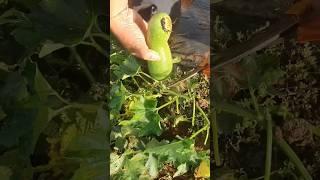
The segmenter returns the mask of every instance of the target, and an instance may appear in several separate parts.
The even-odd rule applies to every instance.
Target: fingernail
[[[148,60],[155,61],[161,60],[160,59],[160,55],[159,57],[158,53],[151,51],[150,51],[147,56],[148,58]]]

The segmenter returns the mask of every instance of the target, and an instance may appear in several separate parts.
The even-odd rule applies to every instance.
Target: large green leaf
[[[7,75],[7,76],[2,82],[0,85],[0,104],[5,105],[13,105],[17,102],[22,101],[28,98],[29,97],[29,93],[27,87],[27,83],[25,79],[17,72],[15,72]],[[0,81],[1,83],[1,79]]]
[[[117,62],[116,65],[111,66],[112,72],[116,79],[119,80],[119,79],[123,80],[129,77],[136,75],[140,69],[140,65],[137,61],[133,56],[126,56],[122,54],[116,54],[111,56],[110,60],[114,62]]]
[[[31,164],[29,158],[29,156],[25,156],[19,149],[13,149],[4,153],[0,156],[0,166],[4,166],[11,169],[10,170],[9,172],[6,169],[6,173],[9,173],[10,176],[10,180],[28,180],[32,179],[32,173],[33,175]],[[1,177],[1,180],[5,180],[3,179]]]
[[[32,153],[39,136],[51,118],[52,111],[46,101],[47,98],[53,91],[39,72],[35,64],[29,63],[26,67],[25,71],[21,74],[17,72],[11,73],[8,75],[0,91],[0,99],[2,104],[3,112],[7,115],[4,119],[4,124],[0,130],[0,144],[9,147],[19,144],[23,146],[20,147],[23,148],[25,153]]]
[[[89,162],[100,161],[107,161],[107,153],[108,143],[106,139],[107,134],[106,133],[106,129],[97,129],[92,132],[82,135],[80,135],[74,138],[73,139],[65,149],[65,156],[70,158],[74,158],[79,160]]]
[[[7,147],[11,147],[18,144],[22,144],[21,148],[25,150],[24,152],[28,154],[32,153],[39,136],[44,128],[45,128],[49,120],[50,116],[49,112],[49,108],[45,106],[38,104],[40,105],[32,108],[18,107],[14,107],[7,110],[7,117],[3,120],[5,121],[5,125],[1,127],[0,132],[0,144]]]
[[[121,172],[112,176],[112,179],[127,180],[136,180],[145,179],[142,175],[143,174],[148,171],[147,170],[145,166],[145,163],[148,157],[142,153],[138,153],[131,158],[125,161],[124,167],[123,168]],[[146,179],[152,179],[150,177]]]
[[[46,56],[57,50],[65,47],[65,45],[60,43],[45,42],[41,49],[39,53],[39,57],[41,58]]]
[[[33,49],[37,47],[42,43],[45,43],[48,39],[55,43],[59,43],[67,45],[73,45],[79,43],[83,38],[86,33],[91,22],[92,17],[89,9],[85,0],[60,0],[52,1],[42,0],[35,6],[31,9],[31,13],[27,15],[30,23],[28,24],[18,26],[12,33],[15,37],[18,42],[22,44],[27,48]]]
[[[145,152],[146,153],[157,155],[159,160],[167,162],[173,162],[176,166],[180,165],[184,163],[194,163],[199,157],[197,153],[194,148],[194,144],[193,140],[187,139],[186,140],[178,141],[163,145],[164,144],[155,145],[159,143],[154,142],[153,140],[152,144],[147,145]]]
[[[110,114],[113,116],[119,114],[121,108],[126,98],[127,92],[126,88],[124,87],[122,83],[119,82],[119,83],[113,85],[110,91],[110,97],[111,97],[108,105],[110,110]]]
[[[156,112],[157,101],[155,98],[151,97],[146,97],[140,96],[135,98],[130,102],[129,107],[129,114],[132,113],[133,117],[129,120],[124,120],[119,123],[122,127],[122,131],[123,131],[125,135],[134,134],[138,136],[155,135],[160,135],[162,131],[160,124],[161,118],[157,111]]]
[[[106,140],[106,129],[97,129],[92,132],[74,137],[70,143],[66,145],[64,153],[66,157],[76,159],[81,162],[80,168],[76,171],[72,179],[73,180],[101,180],[107,178],[107,163],[109,163],[107,160],[108,152],[107,154],[108,143]]]

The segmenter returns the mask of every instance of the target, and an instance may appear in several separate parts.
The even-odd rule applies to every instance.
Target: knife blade
[[[278,39],[286,32],[297,25],[299,23],[300,19],[311,6],[311,0],[300,0],[290,7],[288,11],[275,23],[271,25],[263,31],[259,32],[247,41],[243,43],[234,46],[216,54],[213,59],[211,70],[215,70],[227,64],[236,62],[249,55],[266,47]]]

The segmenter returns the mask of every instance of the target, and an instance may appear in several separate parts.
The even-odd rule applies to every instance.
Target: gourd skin
[[[162,80],[168,77],[172,71],[173,65],[172,57],[170,48],[168,44],[168,40],[170,36],[172,29],[172,23],[169,15],[165,13],[158,13],[154,15],[153,15],[150,20],[148,24],[147,41],[149,48],[155,51],[159,54],[161,60],[157,61],[152,61],[148,62],[148,67],[150,75],[157,80]]]

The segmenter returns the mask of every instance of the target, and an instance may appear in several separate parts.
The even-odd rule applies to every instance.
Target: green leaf
[[[157,100],[154,98],[140,96],[135,98],[130,102],[128,112],[134,114],[132,118],[130,120],[126,120],[119,122],[121,123],[118,124],[122,126],[122,130],[125,135],[134,134],[141,137],[141,136],[152,135],[160,135],[162,131],[160,123],[161,119],[161,118],[156,109],[157,104]]]
[[[41,49],[39,53],[39,58],[42,58],[50,54],[55,51],[60,49],[66,47],[64,44],[58,43],[44,43],[44,44]]]
[[[33,84],[33,78],[31,82],[26,79],[18,73],[10,73],[7,78],[3,87],[0,91],[0,102],[4,104],[1,106],[5,109],[6,115],[5,122],[3,126],[0,130],[0,143],[6,147],[10,147],[21,143],[21,148],[23,148],[25,153],[31,153],[34,148],[39,136],[51,118],[51,110],[44,102],[40,100],[39,96],[29,91]],[[31,71],[23,75],[29,75],[31,78],[34,74],[35,69],[30,69]],[[41,80],[35,78],[36,83],[41,83]]]
[[[144,166],[146,158],[148,157],[141,153],[138,153],[125,163],[123,171],[125,172],[123,177],[122,179],[135,180],[142,179],[138,177],[146,171],[145,164]]]
[[[7,23],[18,24],[22,22],[20,21],[25,21],[27,20],[23,12],[17,10],[13,8],[11,9],[10,9],[4,12],[0,17],[0,25],[7,24]]]
[[[18,149],[13,149],[4,153],[0,156],[0,166],[10,168],[10,171],[6,171],[9,169],[4,170],[10,175],[10,180],[31,180],[33,175],[32,168],[30,161],[30,157],[25,155],[26,154],[22,152]],[[0,174],[0,179],[3,180],[1,177],[1,175]]]
[[[125,57],[121,56],[121,60],[122,60],[120,64],[119,64],[113,68],[113,72],[116,76],[118,80],[119,79],[123,80],[129,77],[131,77],[137,74],[140,69],[140,66],[136,59],[132,56],[127,56],[123,61],[123,58]],[[113,59],[116,59],[116,54],[114,58],[112,58],[114,56],[111,56],[111,59],[112,61],[116,61]]]
[[[27,87],[27,83],[26,81],[19,73],[15,72],[14,73],[10,73],[6,78],[3,83],[3,85],[0,84],[0,104],[5,105],[12,105],[16,103],[24,100],[28,98],[29,97],[29,93]]]
[[[39,105],[39,107],[35,107],[38,109],[35,119],[33,120],[32,133],[31,149],[30,152],[33,152],[36,144],[40,135],[48,124],[48,123],[51,119],[51,109],[44,105],[43,106]]]
[[[71,180],[99,180],[108,179],[107,176],[106,170],[107,168],[107,162],[99,161],[100,162],[92,163],[82,164],[80,168],[76,170]]]
[[[6,5],[8,2],[8,0],[0,0],[0,5]]]
[[[80,168],[77,170],[71,180],[95,180],[106,179],[107,173],[106,174],[107,166],[107,154],[108,156],[107,149],[108,143],[106,140],[106,130],[102,129],[97,129],[92,132],[83,135],[75,136],[74,133],[75,129],[72,127],[71,139],[68,135],[68,142],[63,144],[65,149],[64,153],[66,157],[79,160],[81,164]]]
[[[156,178],[158,175],[158,161],[152,154],[151,152],[149,155],[149,156],[148,160],[146,164],[146,168],[148,169],[149,174],[151,177],[152,178]]]
[[[151,147],[147,145],[145,152],[146,153],[151,153],[158,156],[158,159],[164,161],[168,162],[172,162],[176,165],[179,165],[185,163],[193,163],[199,158],[194,148],[194,144],[193,140],[189,139],[185,139],[177,142],[173,142],[169,144],[154,146],[155,144],[153,143],[152,147]]]
[[[46,101],[49,95],[51,95],[55,93],[55,92],[51,87],[47,81],[43,76],[38,67],[36,68],[36,72],[34,80],[34,88],[36,91],[38,95],[42,101]]]
[[[67,149],[70,144],[78,135],[80,133],[76,125],[75,124],[71,124],[71,125],[67,127],[62,136],[61,141],[61,149],[60,147],[61,152],[63,152]]]
[[[96,122],[96,128],[108,129],[110,126],[107,125],[111,122],[109,122],[109,114],[105,108],[104,107],[104,103],[102,103],[102,105],[98,108],[95,122]]]
[[[73,141],[72,140],[66,148],[65,146],[65,155],[66,157],[78,159],[82,161],[91,162],[98,160],[108,161],[107,160],[107,153],[108,143],[106,139],[107,134],[105,129],[97,129],[92,132],[90,132],[86,134],[75,137]]]
[[[30,83],[31,91],[36,94],[37,94],[40,99],[42,102],[50,104],[48,101],[49,96],[56,94],[56,93],[52,88],[48,82],[44,77],[40,71],[37,64],[32,62],[28,62],[24,70],[23,75],[27,78],[29,85]]]
[[[22,45],[30,51],[34,51],[40,44],[45,38],[40,34],[30,27],[19,27],[14,30],[13,30],[11,34],[15,37],[16,41]]]
[[[177,170],[173,176],[174,177],[180,176],[186,173],[188,170],[186,163],[182,164],[177,167]]]
[[[110,175],[112,176],[120,172],[124,164],[126,158],[126,154],[125,156],[124,154],[120,156],[114,153],[111,153],[110,156],[110,163],[111,161],[110,168]]]
[[[121,82],[118,83],[113,85],[110,91],[110,97],[111,97],[110,101],[108,105],[110,110],[111,110],[110,114],[119,114],[119,112],[126,98],[127,92],[126,88],[125,88]]]
[[[32,153],[36,143],[40,134],[46,126],[49,120],[49,110],[47,106],[39,107],[29,108],[17,107],[11,108],[13,109],[8,110],[8,115],[5,121],[6,123],[0,130],[0,144],[5,146],[10,147],[17,144],[22,143],[25,153]]]
[[[66,45],[72,45],[77,44],[82,40],[86,33],[91,23],[91,15],[86,3],[86,0],[58,0],[54,1],[42,0],[39,4],[31,8],[31,13],[27,15],[28,18],[31,23],[24,25],[20,26],[12,32],[17,41],[29,49],[33,49],[37,47],[42,43],[48,40],[50,40],[55,43],[60,43]]]
[[[0,166],[0,179],[3,180],[10,180],[10,178],[12,175],[12,170],[9,168],[5,166]]]

